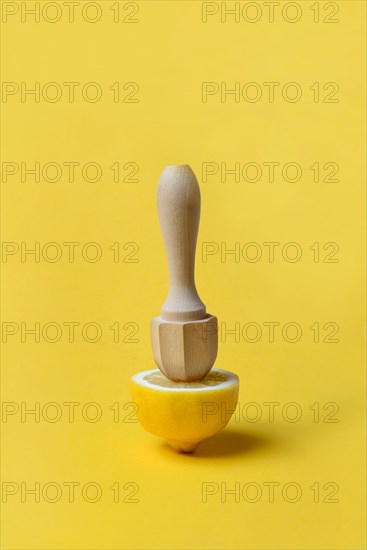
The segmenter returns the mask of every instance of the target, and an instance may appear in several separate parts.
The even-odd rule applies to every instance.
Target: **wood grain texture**
[[[157,195],[158,213],[168,261],[170,284],[168,294],[159,316],[151,320],[151,331],[153,354],[156,364],[167,377],[175,381],[189,381],[200,380],[210,371],[216,359],[218,342],[217,318],[206,313],[206,307],[200,298],[196,289],[194,276],[195,266],[195,254],[200,215],[200,189],[196,178],[191,168],[187,165],[180,166],[168,166],[164,169],[159,181]]]
[[[218,326],[216,317],[207,315],[204,319],[190,322],[174,322],[166,321],[161,317],[157,317],[151,320],[151,333],[153,356],[157,365],[164,375],[174,381],[185,381],[189,382],[201,379],[206,376],[215,363],[218,345]]]
[[[162,308],[161,313],[162,318],[168,321],[189,321],[203,319],[206,315],[206,308],[200,299],[196,289],[194,277],[195,259],[195,254],[199,223],[201,202],[199,185],[191,168],[185,164],[181,166],[167,166],[163,171],[158,184],[157,201],[158,213],[167,255],[170,277],[170,286],[167,298]]]

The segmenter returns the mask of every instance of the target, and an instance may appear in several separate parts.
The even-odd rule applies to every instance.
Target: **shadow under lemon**
[[[240,432],[229,429],[224,429],[224,430],[209,438],[203,441],[198,448],[195,455],[199,457],[218,457],[234,455],[241,455],[259,452],[270,446],[270,441],[263,436]]]

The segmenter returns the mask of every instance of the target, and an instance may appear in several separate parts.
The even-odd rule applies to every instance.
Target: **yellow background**
[[[2,505],[2,549],[364,549],[363,412],[364,408],[363,321],[364,43],[365,2],[339,1],[338,24],[313,23],[310,2],[301,2],[303,18],[292,25],[277,15],[273,24],[264,15],[258,23],[221,23],[218,15],[201,22],[201,1],[140,1],[136,24],[114,23],[108,1],[100,3],[103,18],[94,25],[82,20],[78,8],[73,25],[63,18],[57,23],[21,21],[18,13],[2,25],[2,80],[9,82],[98,82],[104,91],[101,101],[89,104],[77,93],[75,103],[21,101],[18,93],[3,103],[3,162],[98,162],[104,170],[100,182],[84,182],[79,171],[73,184],[64,177],[57,183],[21,181],[18,173],[3,184],[2,241],[31,244],[74,241],[99,243],[104,253],[99,263],[87,263],[78,252],[73,264],[64,255],[58,263],[21,261],[18,253],[3,263],[3,323],[96,322],[104,329],[101,340],[94,344],[83,341],[78,330],[73,344],[64,334],[58,343],[21,341],[19,332],[3,344],[2,397],[5,402],[34,404],[80,402],[74,424],[63,418],[57,423],[22,421],[17,413],[2,423],[3,443],[2,480],[28,483],[98,482],[104,492],[100,501],[91,505],[76,494],[76,502],[69,503],[65,495],[58,503],[21,501],[19,492]],[[230,335],[221,343],[216,367],[235,371],[241,377],[240,410],[249,402],[259,403],[263,414],[257,423],[234,419],[223,433],[202,444],[195,456],[180,455],[127,419],[131,374],[154,367],[150,348],[149,319],[158,314],[167,290],[167,269],[155,205],[156,184],[165,164],[190,164],[198,176],[203,197],[196,270],[198,289],[209,311],[230,328],[236,323],[297,322],[304,330],[299,343],[287,343],[278,331],[274,344],[267,341],[265,329],[259,343],[237,342]],[[267,162],[298,162],[304,171],[300,182],[247,182],[221,181],[218,175],[202,182],[202,163]],[[298,81],[304,94],[298,103],[285,102],[277,92],[275,102],[220,101],[219,94],[201,102],[201,85],[206,81],[233,83]],[[230,494],[222,504],[219,492],[202,503],[202,482],[233,485],[297,482],[303,490],[300,502],[288,503],[277,491],[274,504],[268,501],[265,489],[259,502],[236,501]],[[203,242],[225,243],[228,249],[236,242],[261,244],[265,256],[256,264],[213,255],[203,263],[200,250]],[[298,242],[304,254],[298,263],[283,261],[279,249],[273,264],[266,260],[263,242]],[[314,82],[338,82],[338,103],[314,103],[309,88]],[[138,103],[114,103],[109,85],[134,81],[139,84]],[[310,327],[314,323],[339,323],[338,344],[314,343]],[[315,162],[337,162],[339,183],[314,182],[309,167]],[[110,486],[115,482],[139,484],[138,503],[114,503]],[[309,245],[338,242],[338,263],[314,263]],[[111,164],[133,162],[140,165],[136,183],[113,182]],[[137,242],[139,263],[113,262],[111,244]],[[334,503],[314,502],[311,484],[338,483],[338,503]],[[315,422],[310,407],[315,401],[321,408],[328,402],[338,403],[337,423]],[[109,326],[119,321],[122,338],[129,332],[122,325],[131,322],[139,324],[138,343],[115,343]],[[79,410],[87,402],[98,402],[104,414],[98,423],[84,421]],[[303,413],[299,422],[286,422],[279,411],[289,402],[297,402]],[[269,422],[263,402],[280,402],[274,423]],[[110,405],[120,402],[120,422],[113,423]],[[324,2],[318,4],[324,18]]]

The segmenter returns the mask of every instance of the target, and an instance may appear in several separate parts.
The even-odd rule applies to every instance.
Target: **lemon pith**
[[[132,377],[131,384],[132,397],[138,408],[137,416],[143,427],[148,431],[167,440],[174,447],[187,452],[193,451],[200,441],[216,433],[225,427],[234,411],[237,403],[239,387],[239,380],[235,374],[218,369],[212,369],[203,380],[189,383],[183,382],[173,382],[165,377],[158,369],[154,369],[136,374]]]

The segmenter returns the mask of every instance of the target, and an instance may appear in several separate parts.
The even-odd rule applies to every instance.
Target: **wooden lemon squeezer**
[[[199,185],[192,169],[187,165],[167,166],[159,179],[157,198],[158,213],[168,260],[170,279],[170,285],[167,298],[161,310],[161,315],[151,320],[151,331],[153,354],[157,366],[171,380],[189,382],[202,379],[211,370],[217,355],[218,341],[217,318],[207,313],[206,309],[197,292],[194,278],[195,254],[199,223],[201,201]]]

